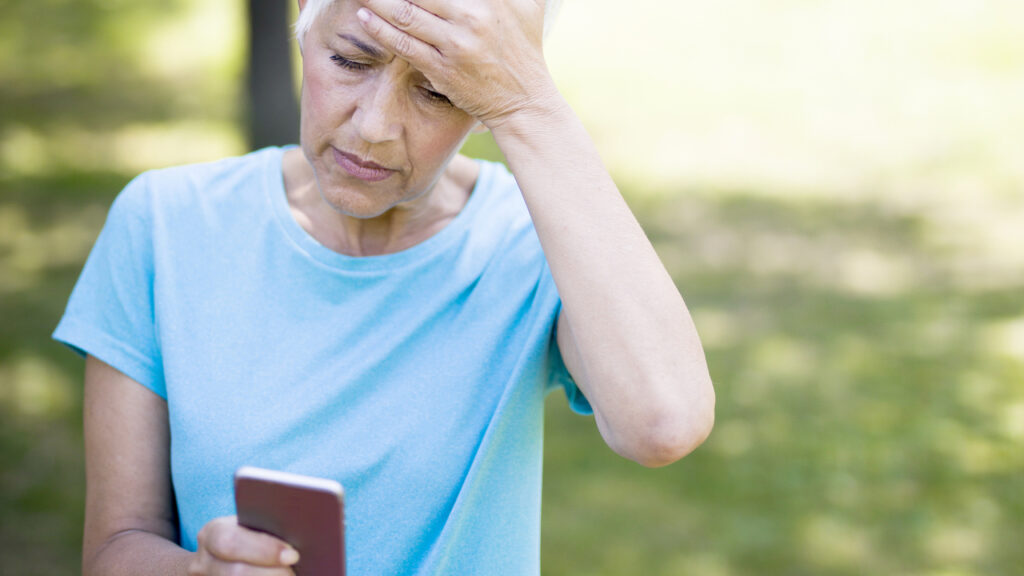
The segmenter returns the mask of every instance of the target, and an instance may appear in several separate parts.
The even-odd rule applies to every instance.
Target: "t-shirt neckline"
[[[282,161],[284,152],[296,146],[265,148],[264,175],[267,198],[276,219],[295,248],[306,256],[327,267],[350,271],[384,271],[409,266],[428,259],[442,251],[462,236],[482,201],[483,192],[489,189],[488,182],[493,177],[490,163],[475,159],[479,167],[479,173],[470,196],[460,212],[445,227],[425,240],[398,252],[380,255],[358,257],[341,254],[326,247],[308,233],[295,219],[288,204],[284,186]]]

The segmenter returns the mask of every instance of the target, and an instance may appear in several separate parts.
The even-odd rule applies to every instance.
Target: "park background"
[[[718,396],[716,429],[704,447],[669,468],[649,470],[618,458],[603,445],[591,419],[571,414],[558,394],[548,400],[542,554],[546,575],[827,575],[888,574],[959,576],[1020,574],[1024,561],[1024,86],[1024,4],[1016,0],[725,0],[698,2],[567,0],[547,47],[551,69],[564,93],[589,127],[605,159],[688,302],[703,340]],[[0,574],[77,574],[84,486],[80,426],[82,360],[48,339],[115,194],[140,170],[246,152],[253,132],[247,128],[247,4],[239,0],[0,0]],[[469,142],[473,152],[494,156],[494,147],[484,138]]]

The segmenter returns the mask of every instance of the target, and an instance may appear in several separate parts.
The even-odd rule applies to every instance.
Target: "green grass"
[[[1024,300],[1024,172],[1020,171],[1022,11],[1019,1],[939,2],[931,9],[869,0],[639,4],[624,13],[615,1],[568,2],[550,45],[549,58],[560,85],[584,119],[689,305],[702,337],[718,397],[716,428],[707,443],[681,463],[651,471],[615,456],[602,442],[591,419],[570,414],[563,398],[553,394],[547,413],[542,555],[545,575],[843,575],[980,576],[1018,574],[1024,560]],[[112,199],[133,173],[147,166],[239,152],[240,24],[236,7],[187,0],[165,6],[86,0],[62,8],[17,1],[0,25],[0,348],[0,574],[47,575],[78,572],[84,490],[81,429],[81,360],[49,339]],[[473,137],[466,150],[493,159],[501,158],[486,137]]]
[[[106,174],[63,174],[45,179],[0,179],[0,296],[0,498],[0,563],[4,573],[34,575],[70,574],[78,571],[84,501],[84,468],[82,455],[81,406],[82,361],[49,338],[115,192],[128,180],[122,176]]]
[[[591,419],[573,415],[557,394],[549,401],[546,436],[543,553],[544,574],[1011,574],[1024,560],[1018,541],[1024,527],[1024,459],[1020,420],[1024,403],[1024,364],[1011,335],[1021,316],[1023,282],[994,281],[979,289],[978,272],[965,279],[953,264],[958,249],[929,241],[930,221],[912,213],[899,214],[864,203],[772,199],[735,192],[693,191],[632,201],[637,212],[685,296],[701,330],[718,395],[717,426],[710,440],[691,456],[665,469],[647,470],[614,455],[604,446]],[[0,218],[19,227],[0,236],[0,277],[22,279],[4,283],[0,337],[0,553],[6,569],[22,574],[73,573],[77,568],[83,496],[80,420],[81,361],[48,339],[112,196],[128,178],[117,174],[66,174],[43,179],[5,180],[0,198]],[[848,277],[844,267],[867,253],[899,264],[901,282],[878,290]]]
[[[1024,394],[1024,362],[997,337],[1005,323],[1020,322],[1023,282],[969,290],[951,269],[948,251],[924,241],[929,222],[912,214],[888,214],[873,207],[772,200],[735,193],[696,193],[654,202],[638,210],[701,327],[707,328],[706,351],[718,395],[717,426],[706,445],[678,464],[659,470],[641,470],[608,454],[588,421],[570,416],[562,401],[552,402],[547,431],[544,562],[548,574],[1012,574],[1024,561],[1019,539],[1024,530],[1024,456],[1020,421]],[[881,294],[839,281],[845,256],[869,252],[906,264],[904,286]],[[780,261],[765,267],[769,252],[783,248]]]

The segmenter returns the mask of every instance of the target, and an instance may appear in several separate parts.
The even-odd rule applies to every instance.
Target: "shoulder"
[[[480,168],[470,207],[472,223],[470,237],[473,244],[490,246],[491,256],[500,256],[500,268],[523,278],[536,278],[536,272],[545,262],[542,249],[530,214],[515,178],[505,165],[497,162],[478,160]]]
[[[263,185],[273,172],[274,167],[280,173],[279,163],[281,152],[280,148],[267,148],[241,156],[225,158],[215,161],[182,165],[146,171],[132,180],[118,196],[112,208],[112,213],[127,213],[146,219],[185,207],[194,207],[213,204],[263,190]]]
[[[517,184],[513,175],[503,163],[486,160],[473,160],[479,165],[478,180],[476,187],[478,190],[483,189],[490,193],[492,192],[503,196],[512,195],[521,196]]]
[[[514,176],[503,163],[483,160],[476,160],[480,167],[473,194],[479,196],[481,217],[489,221],[500,221],[509,226],[518,228],[533,226],[526,205]]]

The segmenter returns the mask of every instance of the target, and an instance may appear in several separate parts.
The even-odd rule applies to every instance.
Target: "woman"
[[[298,37],[303,55],[301,148],[265,149],[240,158],[145,173],[127,186],[115,203],[54,336],[87,355],[85,393],[87,484],[84,572],[90,574],[289,574],[298,554],[287,543],[241,528],[232,517],[231,472],[243,463],[333,478],[345,485],[349,574],[538,574],[543,395],[562,386],[576,411],[591,412],[611,449],[646,466],[663,466],[689,453],[705,439],[712,425],[714,397],[699,341],[684,303],[610,178],[579,121],[553,85],[542,56],[543,2],[465,0],[299,0]],[[512,169],[457,156],[461,144],[473,129],[489,129]]]

